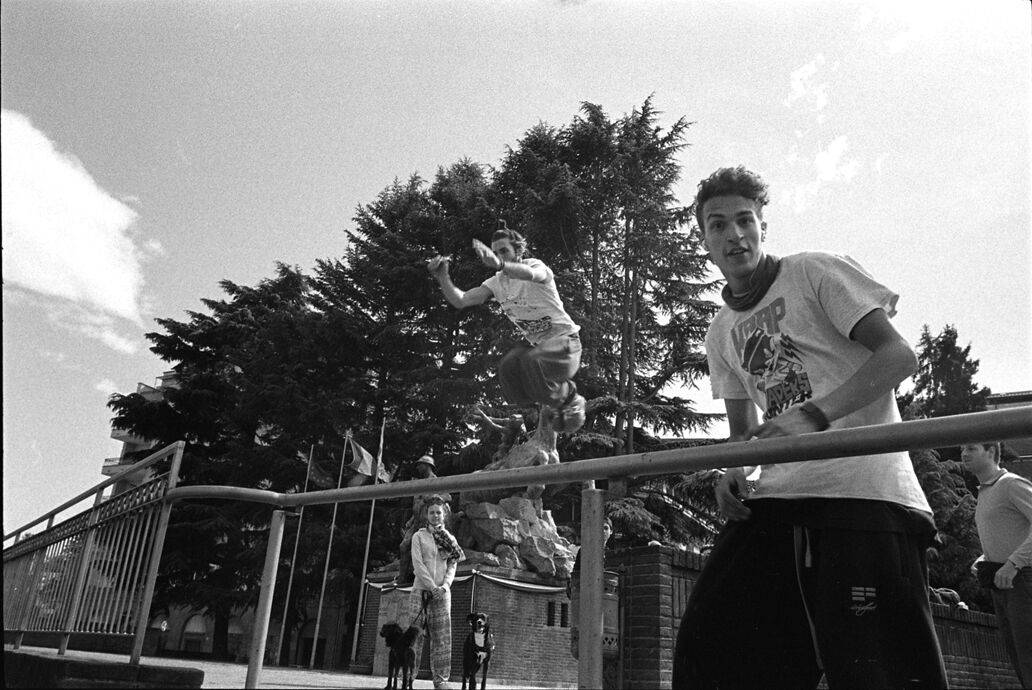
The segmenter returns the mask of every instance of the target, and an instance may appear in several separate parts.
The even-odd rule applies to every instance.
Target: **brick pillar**
[[[672,613],[674,588],[672,561],[676,551],[670,547],[654,546],[630,549],[610,556],[607,560],[607,568],[621,573],[620,604],[623,617],[622,643],[623,659],[622,687],[632,690],[670,686],[671,681],[673,653],[676,631]]]

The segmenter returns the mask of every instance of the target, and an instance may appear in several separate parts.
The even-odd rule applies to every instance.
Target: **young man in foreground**
[[[823,671],[831,688],[945,688],[946,677],[928,601],[926,551],[935,533],[931,512],[906,452],[762,466],[754,491],[749,493],[746,468],[729,469],[718,484],[717,501],[727,521],[694,588],[680,626],[674,661],[673,688],[815,688]],[[911,348],[889,323],[898,297],[850,259],[814,251],[778,258],[764,253],[766,185],[756,174],[741,167],[720,169],[699,185],[695,211],[710,257],[727,280],[723,306],[707,332],[706,347],[714,396],[725,400],[732,442],[899,421],[893,388],[913,372],[917,360]]]

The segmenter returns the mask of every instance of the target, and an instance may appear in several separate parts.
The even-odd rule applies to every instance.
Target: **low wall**
[[[144,665],[131,665],[127,662],[116,662],[64,657],[51,653],[4,649],[4,687],[15,688],[201,688],[205,674],[200,669]]]

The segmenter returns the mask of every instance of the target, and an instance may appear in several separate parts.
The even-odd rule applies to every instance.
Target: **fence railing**
[[[19,648],[27,632],[60,633],[59,652],[63,654],[73,633],[98,634],[133,637],[131,662],[138,663],[171,506],[165,496],[175,485],[185,444],[181,441],[163,449],[4,537],[14,537],[14,543],[3,552],[4,584],[4,632],[16,632],[14,647]],[[149,467],[171,457],[171,470],[104,501],[104,489],[133,473],[150,472]],[[53,517],[92,495],[95,505],[55,526]],[[48,527],[42,532],[24,537],[28,530],[46,520]]]
[[[137,604],[127,609],[136,631],[131,662],[138,663],[154,582],[149,572],[156,572],[169,509],[173,501],[215,499],[257,502],[273,506],[259,601],[254,620],[246,687],[257,687],[262,667],[286,508],[459,491],[510,488],[533,484],[585,483],[582,492],[582,549],[579,675],[581,687],[602,687],[602,528],[604,492],[594,487],[594,479],[655,475],[717,468],[793,462],[1032,437],[1032,405],[993,411],[769,439],[583,460],[564,464],[522,468],[359,487],[289,494],[235,487],[209,486],[174,487],[183,444],[168,447],[159,453],[176,452],[173,472],[152,501],[140,501],[140,506],[159,505],[163,506],[147,560],[148,576]],[[73,597],[81,595],[81,588],[65,586],[49,599],[50,579],[42,576],[61,549],[51,550],[52,544],[69,543],[77,534],[96,534],[102,518],[81,515],[4,550],[5,630],[25,630],[22,621],[59,621],[61,615],[43,616],[36,607],[42,596],[56,609],[62,606],[71,620],[82,607]],[[132,531],[124,525],[105,537],[104,544],[141,544],[125,536]],[[109,622],[127,610],[101,597],[108,609],[101,619]],[[54,519],[53,514],[91,494],[87,492],[17,531]],[[90,491],[112,484],[116,477]],[[117,515],[129,515],[130,507]],[[113,524],[117,514],[107,515]],[[20,622],[13,629],[9,621]]]

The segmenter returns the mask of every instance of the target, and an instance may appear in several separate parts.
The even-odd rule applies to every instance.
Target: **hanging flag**
[[[391,473],[387,470],[383,461],[384,436],[386,421],[385,415],[382,420],[379,441],[378,452],[375,465],[376,469],[377,483],[389,483],[392,478]]]
[[[383,464],[351,438],[350,444],[354,459],[349,465],[350,469],[356,473],[348,485],[355,486],[363,484],[376,473],[378,478],[376,483],[388,483],[391,478],[390,473]]]
[[[352,436],[348,438],[353,455],[353,459],[348,468],[359,474],[365,475],[367,477],[371,477],[373,473],[373,467],[375,460],[373,456],[356,442]]]

